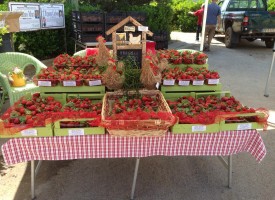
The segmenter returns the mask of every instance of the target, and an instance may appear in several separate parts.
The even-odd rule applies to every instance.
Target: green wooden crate
[[[205,96],[209,96],[209,95],[218,97],[220,98],[224,96],[229,97],[230,97],[231,94],[230,91],[217,91],[215,92],[197,92],[195,93],[195,97],[198,98]]]
[[[54,99],[60,102],[61,102],[62,105],[66,103],[66,97],[67,97],[66,93],[40,93],[41,98],[42,97],[46,97],[50,96],[54,97]]]
[[[222,84],[218,83],[220,84],[214,85],[209,85],[195,86],[191,85],[187,86],[180,86],[176,85],[172,86],[164,86],[162,85],[160,90],[163,94],[165,98],[169,98],[169,97],[174,95],[174,94],[190,92],[208,92],[221,91],[222,85]]]
[[[91,120],[91,118],[84,118],[82,119],[65,119],[59,120],[55,122],[54,123],[54,136],[69,136],[86,135],[92,135],[101,134],[105,134],[105,128],[101,127],[88,127],[70,128],[61,128],[60,123],[62,121],[80,121]]]
[[[227,118],[232,117],[250,117],[257,116],[261,118],[265,117],[263,113],[259,113],[255,112],[257,113],[251,113],[237,114],[231,115],[233,114],[225,115],[220,116],[222,117],[220,123],[220,129],[221,131],[238,130],[243,130],[258,129],[262,129],[264,128],[264,124],[263,123],[253,122],[247,122],[249,121],[231,123],[229,121],[227,124],[226,120]]]
[[[35,127],[26,129],[13,134],[9,134],[4,132],[0,133],[0,138],[14,138],[31,137],[49,137],[53,136],[53,129],[52,124],[51,122],[47,122],[45,127]],[[0,121],[1,126],[3,123],[3,121]]]
[[[67,95],[67,99],[71,97],[78,98],[88,98],[94,101],[95,102],[102,102],[102,100],[104,96],[105,93],[94,93],[96,94],[90,93],[81,93],[83,94],[79,93],[79,94],[68,93]]]
[[[216,123],[214,124],[205,125],[199,124],[175,124],[175,125],[171,127],[171,132],[174,134],[184,134],[205,133],[212,133],[219,132],[220,130],[220,124],[216,124]]]
[[[203,67],[207,69],[209,68],[209,65],[207,63],[202,65],[194,64],[173,64],[169,63],[169,66],[173,68],[178,67],[182,69],[186,69],[188,67],[193,67],[191,68],[196,69],[203,68]]]
[[[74,91],[78,93],[84,93],[101,94],[105,94],[105,86],[78,86],[74,87],[70,86],[66,87],[62,86],[56,86],[54,87],[41,87],[39,88],[40,92],[45,93],[73,93]]]
[[[175,124],[175,125],[171,127],[171,132],[174,134],[184,134],[191,133],[189,134],[200,133],[210,133],[219,132],[220,130],[220,123],[217,123],[213,124],[206,125],[200,124]],[[186,96],[191,96],[197,98],[204,96],[207,96],[212,95],[220,97],[225,96],[230,96],[230,92],[228,91],[222,91],[220,92],[205,92],[197,93],[193,92],[189,93],[178,93],[170,94],[168,95],[168,99],[173,100],[175,100],[181,97]]]

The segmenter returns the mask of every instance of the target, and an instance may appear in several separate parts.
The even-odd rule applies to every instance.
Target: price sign
[[[181,86],[188,86],[190,83],[190,81],[188,80],[179,80],[178,84]]]
[[[204,80],[193,80],[193,85],[198,85],[196,86],[203,85],[204,84]]]
[[[219,79],[208,79],[208,84],[218,84],[219,83]]]
[[[206,126],[204,125],[194,125],[196,126],[192,126],[192,132],[197,132],[206,131]]]
[[[148,31],[148,26],[138,26],[138,31]]]
[[[252,124],[250,123],[244,123],[242,124],[238,124],[237,129],[238,130],[248,130],[252,129]]]
[[[51,81],[38,81],[38,86],[52,87],[51,86]]]
[[[63,86],[76,86],[76,81],[63,81]]]
[[[72,129],[68,130],[69,137],[70,136],[77,136],[84,135],[84,129]]]
[[[101,80],[90,80],[89,82],[89,86],[97,86],[102,84]]]
[[[25,129],[27,130],[22,130],[21,133],[22,136],[37,136],[37,130],[35,129]]]
[[[164,79],[163,81],[163,85],[170,85],[170,86],[175,84],[175,80],[173,79]]]

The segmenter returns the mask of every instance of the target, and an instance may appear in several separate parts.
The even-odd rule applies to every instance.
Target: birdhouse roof
[[[106,35],[109,35],[115,31],[116,31],[120,28],[126,24],[130,22],[137,27],[140,26],[142,26],[142,24],[141,24],[136,20],[130,16],[127,17],[117,24],[111,28],[107,31],[106,30]],[[153,34],[152,32],[148,30],[147,32],[146,30],[146,34],[150,35],[151,37]]]

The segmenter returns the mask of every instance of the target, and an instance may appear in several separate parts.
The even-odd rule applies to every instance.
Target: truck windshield
[[[263,1],[264,0],[232,0],[228,5],[227,11],[245,10],[265,10],[265,5]]]

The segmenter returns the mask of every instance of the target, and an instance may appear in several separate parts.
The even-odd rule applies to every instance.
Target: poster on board
[[[23,12],[19,19],[20,29],[20,31],[25,31],[36,30],[40,29],[40,8],[39,4],[33,3],[25,3],[9,2],[9,10],[12,11]]]
[[[20,30],[21,31],[30,31],[42,29],[52,29],[65,28],[65,27],[64,4],[57,4],[53,3],[49,4],[41,3],[29,3],[9,2],[9,10],[12,11],[18,11],[23,12],[23,15],[19,18]]]
[[[61,28],[65,28],[65,22],[64,9],[64,5],[62,4],[40,4],[41,22],[41,27],[42,29]]]

